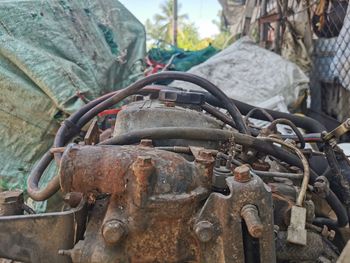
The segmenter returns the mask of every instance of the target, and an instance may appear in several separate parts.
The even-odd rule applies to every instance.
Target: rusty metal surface
[[[8,191],[0,192],[0,216],[19,215],[23,214],[23,208],[24,202],[23,195],[23,191],[19,190],[11,190],[13,191]]]
[[[230,194],[226,196],[216,193],[212,193],[206,202],[203,208],[196,219],[196,224],[205,221],[212,223],[213,233],[210,242],[200,242],[202,252],[200,262],[236,262],[234,263],[246,262],[248,256],[245,252],[244,246],[244,230],[242,227],[242,219],[241,214],[242,208],[248,205],[254,205],[259,212],[259,218],[263,226],[261,236],[258,243],[254,248],[258,251],[259,262],[275,262],[275,246],[273,230],[273,215],[271,189],[257,176],[251,173],[251,179],[244,182],[238,182],[232,177],[225,179],[230,190]],[[240,169],[245,173],[245,167]],[[236,170],[236,175],[240,172]]]
[[[115,125],[114,136],[116,136],[130,132],[147,128],[164,127],[189,127],[212,128],[218,129],[224,127],[223,123],[212,117],[199,111],[188,108],[180,107],[172,103],[164,105],[157,100],[146,100],[128,104],[128,106],[119,113]],[[213,149],[217,149],[218,147],[217,143],[206,141],[184,140],[179,140],[170,139],[166,140],[156,140],[154,143],[155,146],[198,146]]]
[[[63,156],[60,169],[61,188],[66,192],[81,192],[96,201],[90,215],[84,240],[80,240],[73,249],[62,250],[61,255],[72,259],[74,263],[105,262],[255,262],[273,262],[277,259],[295,258],[306,259],[317,259],[327,252],[327,258],[333,258],[333,253],[322,240],[320,230],[311,228],[307,233],[307,242],[323,245],[318,249],[296,247],[288,242],[285,233],[289,224],[291,209],[295,202],[298,189],[288,180],[266,184],[246,165],[239,166],[225,179],[229,190],[228,194],[211,193],[210,189],[214,165],[212,151],[196,147],[190,147],[195,161],[188,161],[178,154],[153,148],[151,143],[145,142],[135,146],[84,146],[72,145],[67,148]],[[280,250],[275,251],[275,224],[279,225],[277,233],[281,233],[277,239]],[[310,215],[308,221],[314,218],[314,207],[310,211],[305,200],[305,206]],[[298,251],[310,251],[309,256],[298,256]],[[109,196],[99,200],[98,196],[106,192]]]
[[[0,257],[25,262],[39,262],[67,263],[71,262],[67,257],[57,255],[60,249],[68,249],[73,247],[77,238],[82,236],[86,218],[86,208],[85,203],[83,200],[78,207],[73,210],[62,212],[32,215],[20,216],[8,216],[0,217]]]
[[[126,192],[129,187],[132,187],[129,192],[134,193],[138,188],[142,193],[149,188],[149,195],[189,193],[200,185],[207,186],[211,179],[208,174],[211,169],[206,167],[199,162],[190,162],[184,159],[181,155],[148,147],[136,146],[86,146],[70,145],[63,155],[60,167],[60,181],[63,192],[81,192],[85,194],[97,194],[101,193],[120,194]],[[151,176],[146,174],[142,175],[148,168],[155,169],[155,175],[150,178],[145,178]],[[151,181],[149,187],[145,186],[147,179]],[[214,162],[214,157],[209,158],[209,162]]]
[[[109,199],[103,200],[97,200],[90,218],[84,240],[79,241],[73,250],[62,251],[61,254],[72,258],[73,262],[105,262],[163,262],[165,258],[167,262],[178,262],[199,261],[199,249],[198,242],[191,227],[194,214],[199,211],[204,201],[210,193],[209,187],[214,163],[214,159],[210,151],[200,150],[195,161],[191,163],[176,153],[158,150],[148,146],[144,147],[140,146],[71,146],[64,154],[61,161],[60,174],[61,185],[64,191],[80,191],[89,196],[97,196],[101,193],[110,193]]]

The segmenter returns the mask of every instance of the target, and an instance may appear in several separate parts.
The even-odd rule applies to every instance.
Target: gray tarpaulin
[[[142,61],[145,55],[145,33],[143,25],[117,0],[81,0],[77,1],[69,0],[54,1],[34,0],[0,1],[0,182],[2,187],[25,187],[25,180],[34,164],[51,145],[61,119],[85,104],[76,93],[80,93],[88,99],[93,99],[100,95],[125,86],[140,76]],[[44,181],[53,174],[49,173]]]
[[[190,69],[188,72],[204,77],[212,82],[230,97],[253,105],[258,106],[276,96],[281,97],[285,104],[289,106],[293,105],[298,98],[300,91],[308,89],[309,79],[297,65],[272,52],[260,47],[247,37],[244,37],[209,59],[205,62]],[[195,85],[178,81],[174,81],[172,85],[186,89],[197,89]]]

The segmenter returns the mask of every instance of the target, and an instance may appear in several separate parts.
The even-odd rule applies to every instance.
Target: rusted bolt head
[[[250,167],[247,165],[242,165],[240,166],[235,168],[234,171],[234,177],[235,181],[243,183],[246,182],[250,181],[252,177],[250,171]]]
[[[149,156],[138,156],[136,162],[139,165],[144,165],[142,166],[151,165],[152,163],[152,158]]]
[[[0,192],[0,203],[10,203],[17,202],[23,199],[23,191],[19,190],[10,190],[12,191],[8,191]]]
[[[196,162],[201,163],[207,166],[208,165],[214,164],[215,160],[211,151],[210,150],[202,149],[198,151],[198,154],[195,154],[195,158]]]
[[[124,223],[118,220],[112,220],[105,223],[102,228],[102,234],[104,239],[106,243],[111,245],[114,244],[118,243],[127,233],[127,231],[126,227]]]
[[[207,242],[211,240],[213,238],[214,234],[214,228],[213,224],[208,221],[201,221],[196,224],[194,229],[196,234],[198,238],[201,242]]]
[[[151,139],[142,139],[140,142],[140,146],[145,147],[153,147],[153,143]]]

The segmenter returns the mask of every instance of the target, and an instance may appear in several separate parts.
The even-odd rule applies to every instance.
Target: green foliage
[[[218,18],[211,21],[220,28],[220,33],[210,38],[201,39],[199,33],[198,29],[193,22],[188,22],[188,14],[182,14],[178,16],[178,40],[177,38],[178,47],[187,50],[200,50],[211,45],[216,48],[223,49],[233,42],[234,40],[228,30],[222,15],[222,10],[218,14]],[[152,21],[149,19],[146,20],[145,25],[147,33],[148,48],[157,47],[165,47],[172,42],[173,18],[173,0],[166,0],[160,5],[161,13],[154,15]],[[181,7],[179,4],[178,11]]]
[[[217,35],[213,38],[212,42],[211,42],[213,46],[219,49],[223,49],[225,48],[234,42],[235,39],[234,38],[230,33],[226,31],[227,32],[222,32]]]
[[[145,23],[146,30],[148,34],[148,40],[161,40],[167,43],[172,43],[172,33],[174,21],[173,20],[173,0],[167,0],[160,5],[161,13],[153,15],[153,21],[147,19]],[[185,22],[188,18],[187,14],[178,14],[178,34],[181,34],[182,29],[185,24]],[[179,3],[178,8],[178,13],[180,13],[181,6]]]

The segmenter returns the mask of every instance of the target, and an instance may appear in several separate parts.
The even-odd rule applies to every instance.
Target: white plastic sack
[[[308,88],[309,79],[297,65],[284,59],[280,56],[274,53],[260,47],[247,37],[239,40],[227,48],[203,63],[190,69],[188,72],[204,77],[216,85],[230,97],[256,106],[273,97],[280,95],[284,98],[286,105],[290,105],[297,100],[300,91]],[[199,89],[194,84],[175,81],[171,85],[187,89]]]

